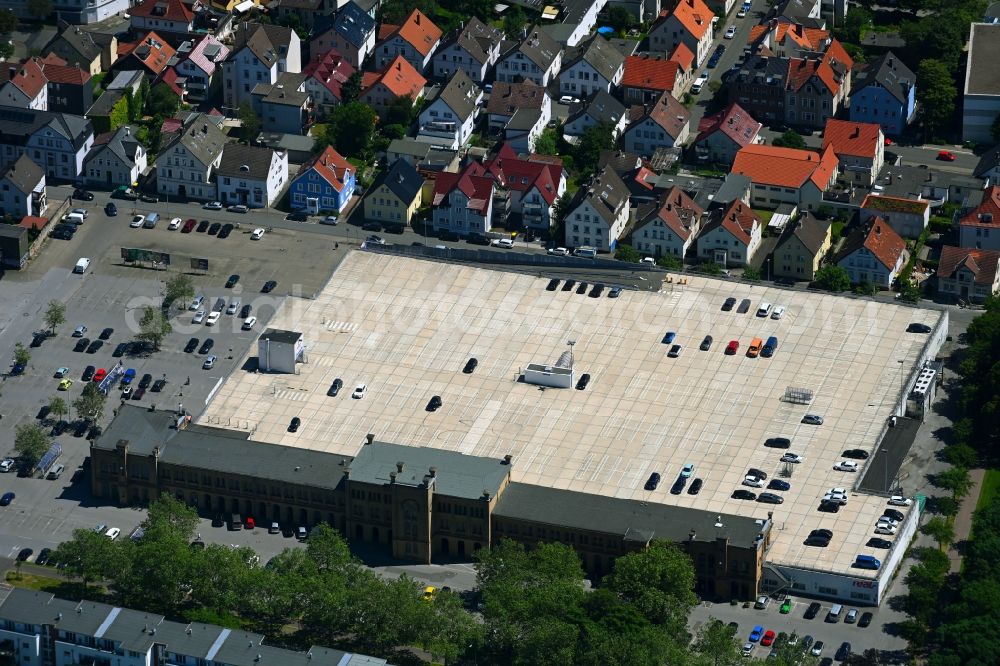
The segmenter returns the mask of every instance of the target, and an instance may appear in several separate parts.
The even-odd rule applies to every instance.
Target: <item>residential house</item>
[[[697,254],[704,261],[712,262],[724,267],[745,266],[751,262],[760,246],[762,234],[762,221],[752,208],[740,200],[735,200],[728,205],[715,208],[710,211],[709,218],[702,226],[702,230],[697,239]]]
[[[987,186],[1000,184],[1000,144],[994,146],[982,154],[973,172],[973,176],[986,182]]]
[[[782,22],[814,25],[821,20],[822,5],[820,0],[785,0],[774,5],[770,11],[773,18]]]
[[[434,183],[432,206],[432,219],[435,232],[449,232],[464,236],[472,234],[483,236],[491,229],[494,188],[494,181],[480,162],[472,161],[459,173],[439,173]]]
[[[204,201],[214,200],[216,196],[216,186],[212,179],[222,158],[223,148],[226,144],[226,136],[215,123],[202,114],[191,114],[177,132],[172,134],[166,139],[156,160],[157,190],[159,194]]]
[[[988,144],[993,140],[991,128],[996,118],[1000,113],[1000,79],[995,74],[1000,53],[1000,23],[972,23],[968,43],[962,104],[962,140]]]
[[[28,216],[41,216],[47,208],[45,172],[26,155],[22,154],[17,160],[8,164],[0,173],[0,212],[18,219]]]
[[[330,24],[323,30],[317,30],[309,43],[309,49],[314,58],[319,54],[325,54],[334,48],[349,63],[356,69],[361,69],[366,59],[375,49],[377,26],[375,19],[363,10],[354,0],[349,0],[337,13]]]
[[[222,62],[224,107],[234,115],[242,103],[251,99],[252,90],[259,83],[275,84],[279,75],[285,72],[297,73],[301,71],[301,49],[300,40],[296,32],[290,28],[271,24],[241,23],[235,33],[233,46],[227,59]]]
[[[183,48],[178,50],[179,61],[174,68],[179,77],[183,78],[182,87],[183,91],[182,100],[187,103],[199,103],[214,97],[217,89],[221,87],[221,75],[215,76],[221,69],[220,65],[230,54],[229,48],[211,35],[204,35],[194,43],[189,51]]]
[[[649,30],[649,46],[652,51],[672,52],[679,43],[683,43],[695,56],[696,66],[700,66],[708,56],[711,48],[713,36],[712,25],[713,13],[703,0],[680,0],[671,11],[662,11]]]
[[[885,135],[892,137],[899,137],[916,116],[916,75],[890,50],[875,61],[862,66],[855,72],[850,101],[850,119],[854,121],[876,123],[880,125]]]
[[[409,162],[401,159],[396,161],[387,169],[380,172],[367,192],[364,201],[364,215],[366,220],[380,223],[387,226],[409,226],[422,201],[423,178]]]
[[[621,85],[623,97],[626,104],[648,104],[660,99],[664,93],[679,97],[681,81],[678,75],[680,66],[676,61],[657,56],[639,55],[626,57]]]
[[[68,64],[82,68],[92,76],[96,75],[110,68],[111,64],[117,59],[117,42],[113,43],[111,53],[95,41],[94,33],[84,30],[79,26],[68,26],[59,33],[46,47],[46,53],[55,54]]]
[[[694,55],[688,47],[681,41],[668,56],[668,60],[677,63],[678,69],[676,74],[679,84],[682,88],[695,79],[697,68]]]
[[[834,40],[822,58],[794,58],[789,60],[788,75],[784,104],[785,110],[785,120],[789,125],[814,129],[821,129],[829,118],[834,117],[840,110],[850,91],[850,74],[853,62],[838,41]]]
[[[88,119],[78,116],[54,112],[6,107],[0,107],[0,169],[14,162],[24,153],[43,169],[48,179],[63,181],[74,181],[81,173],[84,157],[89,151],[94,139],[93,126]]]
[[[426,80],[403,56],[398,56],[381,71],[375,72],[364,72],[360,100],[377,111],[380,115],[384,116],[390,106],[397,98],[407,97],[416,102],[422,95]]]
[[[664,256],[673,256],[683,260],[699,232],[704,210],[688,195],[680,187],[674,186],[658,199],[658,203],[650,206],[648,214],[637,222],[631,234],[631,246],[644,255],[658,258]]]
[[[0,62],[0,105],[37,110],[48,110],[48,98],[47,79],[44,73],[41,59],[34,57],[30,57],[21,62]]]
[[[903,237],[917,239],[929,223],[930,211],[930,202],[923,200],[868,194],[862,202],[860,210],[861,219],[878,216],[898,234]]]
[[[470,139],[475,128],[475,121],[483,96],[482,92],[472,81],[464,70],[457,70],[436,97],[423,107],[419,116],[419,128],[417,139],[456,150],[466,144]]]
[[[139,71],[149,74],[154,80],[165,72],[169,63],[176,54],[176,50],[161,37],[154,32],[150,32],[137,41],[133,42],[123,42],[119,44],[119,57],[113,65],[113,72],[127,71]]]
[[[906,263],[908,256],[904,240],[883,220],[877,216],[863,218],[865,222],[848,235],[835,259],[835,263],[846,270],[853,284],[868,284],[887,289],[891,288],[897,276]]]
[[[840,174],[849,177],[853,183],[867,187],[873,184],[884,163],[884,155],[885,137],[879,124],[829,119],[826,124],[823,134],[822,151],[831,146],[838,158]]]
[[[335,12],[338,8],[338,0],[282,0],[279,2],[268,5],[269,13],[274,15],[279,21],[287,25],[298,26],[305,30],[309,30],[317,19]]]
[[[751,55],[745,59],[743,65],[727,78],[725,85],[728,92],[728,102],[737,104],[755,118],[766,124],[783,124],[785,116],[785,91],[790,61],[789,59],[759,55]]]
[[[500,56],[500,50],[504,37],[500,29],[485,24],[477,16],[471,16],[456,32],[454,37],[437,51],[433,58],[433,76],[446,80],[454,71],[463,70],[477,85],[482,85],[489,77]]]
[[[724,109],[714,114],[703,117],[699,124],[697,136],[693,144],[696,156],[699,161],[731,166],[739,150],[749,145],[764,142],[760,132],[762,125],[738,104],[732,102]]]
[[[48,110],[83,116],[94,103],[94,88],[92,84],[90,73],[76,66],[69,66],[60,58],[54,54],[49,54],[43,61],[43,72],[47,81]]]
[[[832,222],[828,219],[821,219],[806,211],[798,214],[797,218],[786,225],[778,240],[772,255],[771,274],[776,278],[785,278],[798,281],[813,281],[823,259],[832,246]]]
[[[251,103],[258,114],[263,130],[304,135],[308,123],[311,118],[311,96],[306,92],[305,77],[302,73],[283,72],[274,84],[261,83],[256,85],[252,91]]]
[[[525,28],[522,39],[501,55],[496,65],[496,81],[510,83],[522,81],[531,81],[540,86],[545,87],[558,75],[561,69],[562,53],[560,45],[545,33],[535,28]]]
[[[973,210],[961,217],[959,221],[959,245],[962,247],[1000,251],[1000,186],[992,185],[985,192],[981,203]]]
[[[106,90],[85,113],[86,117],[91,120],[95,133],[104,133],[114,130],[128,122],[129,118],[129,106],[126,91],[122,90]]]
[[[585,99],[598,91],[611,92],[621,83],[624,72],[625,56],[606,39],[602,35],[596,34],[589,39],[566,51],[559,77],[559,94],[581,99]]]
[[[144,146],[135,138],[132,127],[125,125],[112,132],[105,133],[96,137],[93,145],[85,159],[81,177],[89,186],[112,190],[123,184],[130,185],[138,181],[139,177],[147,168],[147,153]]]
[[[354,194],[356,186],[356,168],[332,147],[328,146],[321,153],[302,165],[291,183],[289,190],[289,201],[292,209],[305,211],[314,214],[324,211],[338,212],[344,208]]]
[[[516,228],[519,215],[521,224],[528,229],[545,232],[550,230],[552,223],[552,209],[557,199],[565,193],[567,184],[565,171],[560,158],[528,154],[519,157],[510,143],[505,143],[494,158],[486,166],[489,173],[495,180],[495,200],[493,216],[495,226],[501,226],[501,222]],[[508,215],[514,216],[508,224]]]
[[[822,204],[823,193],[835,182],[838,172],[838,160],[832,149],[828,148],[820,155],[813,151],[771,146],[762,144],[751,144],[739,150],[733,164],[732,171],[749,177],[752,182],[752,201],[755,206],[774,207],[782,203],[792,203],[810,211]]]
[[[602,252],[613,251],[630,218],[630,199],[628,187],[611,168],[606,167],[597,173],[587,185],[580,188],[568,207],[564,218],[565,242],[568,247],[592,247]]]
[[[1000,271],[997,266],[1000,261],[1000,251],[948,246],[942,246],[936,275],[939,293],[947,294],[966,301],[982,302],[990,296],[994,296],[1000,293]]]
[[[226,206],[242,204],[252,208],[266,208],[276,202],[288,181],[288,163],[287,154],[270,148],[229,143],[224,148],[219,166],[214,170],[217,189],[217,199]]]
[[[511,141],[516,152],[533,152],[535,142],[544,130],[551,117],[551,99],[545,89],[528,80],[522,83],[495,83],[487,108],[490,130],[503,133],[506,141]]]
[[[168,34],[177,35],[189,35],[194,33],[194,13],[190,7],[181,0],[143,0],[129,8],[131,31],[138,33],[156,32],[162,35]]]
[[[674,97],[668,93],[663,93],[656,102],[643,108],[637,106],[631,114],[632,119],[623,135],[623,144],[626,150],[648,158],[658,149],[679,146],[688,140],[690,132],[690,111]]]
[[[256,138],[256,144],[266,146],[278,151],[287,153],[290,166],[303,164],[314,158],[317,140],[313,136],[276,132],[265,132],[261,131]]]
[[[442,32],[430,19],[415,7],[401,26],[383,25],[380,31],[380,39],[375,48],[376,60],[376,67],[381,70],[401,56],[419,73],[427,71],[434,53],[440,44]]]
[[[343,86],[357,70],[335,47],[324,53],[319,53],[303,68],[302,73],[305,77],[304,89],[311,97],[315,105],[317,116],[325,116],[335,107],[341,103],[343,98]]]
[[[767,55],[785,58],[805,58],[811,55],[824,52],[830,37],[830,32],[824,29],[807,27],[800,23],[781,21],[777,19],[772,19],[766,23],[752,27],[748,41],[752,52],[756,53],[766,49]]]
[[[581,137],[587,129],[602,123],[609,125],[613,128],[612,136],[616,139],[624,130],[629,118],[628,111],[619,101],[603,90],[595,93],[573,113],[568,117],[563,127],[564,135]]]
[[[460,167],[460,156],[459,151],[447,149],[437,148],[428,143],[411,138],[406,137],[391,141],[386,151],[386,164],[391,164],[400,159],[407,161],[422,175],[432,179],[440,171],[458,172]]]

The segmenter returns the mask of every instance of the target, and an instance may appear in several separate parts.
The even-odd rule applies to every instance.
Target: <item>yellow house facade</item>
[[[364,202],[364,214],[367,221],[391,226],[402,225],[410,225],[423,200],[423,178],[408,161],[399,159],[386,171],[382,172],[369,189]]]
[[[780,277],[800,281],[813,281],[822,259],[830,249],[832,244],[832,225],[830,220],[821,220],[810,213],[802,212],[794,222],[790,222],[776,245],[773,255],[773,264],[772,268],[774,277]]]

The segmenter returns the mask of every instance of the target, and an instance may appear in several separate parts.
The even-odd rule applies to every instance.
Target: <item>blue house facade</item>
[[[356,186],[356,169],[331,146],[327,148],[311,161],[303,164],[290,186],[289,193],[290,207],[295,210],[302,210],[315,214],[321,211],[339,211],[345,207],[354,194]]]
[[[915,113],[916,76],[892,52],[888,52],[861,72],[856,75],[851,97],[850,120],[879,124],[886,136],[898,136],[904,132],[908,124],[913,120]]]

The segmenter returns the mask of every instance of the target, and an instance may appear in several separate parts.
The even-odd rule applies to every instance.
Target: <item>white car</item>
[[[707,84],[709,76],[707,71],[701,74],[693,83],[691,89],[691,94],[699,94],[704,86]]]
[[[339,221],[338,216],[334,215],[329,215],[324,217],[324,218],[320,220],[320,224],[329,225],[337,225]]]
[[[780,320],[783,315],[785,310],[785,306],[781,305],[776,305],[771,315],[771,319],[776,320]]]
[[[202,323],[204,321],[206,314],[205,310],[201,309],[196,312],[193,317],[192,322],[198,324]]]
[[[651,257],[644,257],[641,261],[642,264],[655,265],[656,261],[655,258]]]
[[[755,648],[755,643],[748,642],[743,645],[741,655],[747,657],[751,656]]]
[[[251,240],[260,240],[265,233],[265,228],[257,228],[253,230],[250,236]]]
[[[254,316],[250,316],[243,321],[242,328],[244,330],[251,330],[255,324],[258,319]]]
[[[882,523],[877,525],[874,531],[875,534],[888,535],[895,535],[897,531],[895,527],[884,523]]]
[[[841,505],[846,505],[849,497],[845,494],[837,493],[828,493],[823,497],[823,501],[826,502],[835,503]]]
[[[176,217],[171,220],[168,226],[168,230],[176,230],[181,226],[182,222],[182,218]]]
[[[737,14],[737,18],[742,18],[746,17],[747,13],[747,9],[745,7],[741,7]]]
[[[215,311],[209,313],[205,321],[205,326],[211,326],[217,323],[221,316],[221,312]]]
[[[792,453],[787,453],[781,456],[780,461],[788,463],[799,463],[803,462],[804,458],[802,456]]]
[[[828,489],[828,493],[836,494],[840,494],[847,495],[847,489],[840,487],[835,487]]]
[[[120,535],[121,531],[118,527],[111,527],[105,532],[105,536],[114,541]]]
[[[15,460],[8,457],[3,460],[0,464],[0,472],[7,473],[13,470],[15,465]]]
[[[858,467],[857,463],[852,461],[843,460],[834,465],[833,469],[837,471],[852,472],[858,472]]]
[[[75,208],[70,211],[71,214],[78,214],[85,219],[89,216],[89,212],[83,208]]]
[[[736,32],[736,26],[731,24],[727,29],[724,35],[724,39],[734,39]]]
[[[130,228],[138,228],[142,227],[145,222],[145,215],[135,215],[130,223]]]
[[[550,248],[546,251],[549,255],[560,256],[569,256],[569,250],[563,247],[557,247],[555,248]]]
[[[203,369],[212,369],[218,357],[214,355],[210,355],[205,358],[203,365]]]
[[[900,522],[888,516],[880,516],[877,522],[876,526],[890,526],[894,528],[898,528]]]
[[[908,506],[912,505],[912,500],[908,498],[901,496],[891,496],[888,501],[888,505],[901,506]]]
[[[491,242],[491,246],[498,247],[508,249],[513,248],[514,243],[511,239],[505,238],[495,239]]]
[[[763,488],[765,484],[763,481],[755,476],[747,475],[742,482],[742,484],[750,487],[759,488]]]
[[[564,95],[560,97],[559,102],[563,104],[568,104],[579,103],[580,100],[576,98],[569,95]]]
[[[208,210],[221,210],[223,207],[222,203],[217,201],[214,201],[204,204],[202,208]]]
[[[362,384],[357,386],[352,394],[352,398],[356,399],[360,399],[364,397],[366,393],[367,389],[366,385]]]

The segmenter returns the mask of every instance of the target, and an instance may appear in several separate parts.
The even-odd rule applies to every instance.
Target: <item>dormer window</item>
[[[250,170],[249,166],[245,164],[241,164],[239,168],[241,172],[249,172]]]

